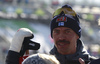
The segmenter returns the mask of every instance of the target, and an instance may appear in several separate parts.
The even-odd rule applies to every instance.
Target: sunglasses
[[[76,15],[75,11],[70,8],[67,8],[63,7],[65,8],[60,8],[56,10],[53,14],[53,18],[58,15],[62,13],[60,12],[64,12],[64,14],[73,16],[77,16]]]

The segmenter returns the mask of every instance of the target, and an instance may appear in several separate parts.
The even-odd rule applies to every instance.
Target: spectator
[[[59,61],[54,57],[56,56],[44,54],[34,54],[30,56],[24,60],[22,64],[60,64]]]
[[[61,64],[80,64],[79,62],[79,58],[82,58],[85,62],[86,64],[94,59],[94,58],[90,56],[86,49],[85,50],[84,45],[80,38],[81,38],[81,30],[79,18],[77,14],[75,12],[71,7],[72,6],[67,5],[63,5],[65,6],[61,6],[63,7],[58,9],[54,12],[53,17],[53,18],[50,25],[51,33],[51,37],[53,38],[54,42],[54,46],[52,50],[50,51],[50,55],[51,54],[55,55],[57,59],[58,59]]]

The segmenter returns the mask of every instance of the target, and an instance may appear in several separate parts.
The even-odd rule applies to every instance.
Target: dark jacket
[[[91,61],[89,64],[100,64],[100,57],[99,59]]]
[[[77,43],[77,50],[75,54],[63,55],[58,53],[58,52],[55,46],[54,47],[50,52],[50,54],[55,55],[58,60],[59,60],[61,64],[80,64],[78,60],[80,57],[81,59],[82,57],[83,61],[84,59],[86,64],[92,60],[96,58],[92,58],[88,53],[84,47],[83,42],[82,44],[81,40],[78,40]]]
[[[4,64],[19,64],[19,57],[20,57],[19,53],[9,50],[6,58],[6,63]]]

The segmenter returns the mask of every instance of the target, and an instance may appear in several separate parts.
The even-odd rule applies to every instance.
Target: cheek
[[[54,40],[57,39],[58,35],[52,34]]]
[[[57,40],[57,39],[54,35],[53,37],[53,41],[56,42]]]
[[[53,36],[53,39],[55,45],[58,40],[57,36]]]
[[[73,34],[68,37],[70,38],[68,38],[72,46],[76,46],[77,41],[78,37],[74,34]]]
[[[70,40],[73,40],[75,41],[80,37],[74,33],[73,33],[69,35]]]
[[[70,41],[71,45],[74,47],[78,46],[77,45],[77,39],[76,38],[72,38]]]

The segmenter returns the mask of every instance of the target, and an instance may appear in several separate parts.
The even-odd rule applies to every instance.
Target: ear
[[[79,39],[79,37],[76,33],[76,38]]]

